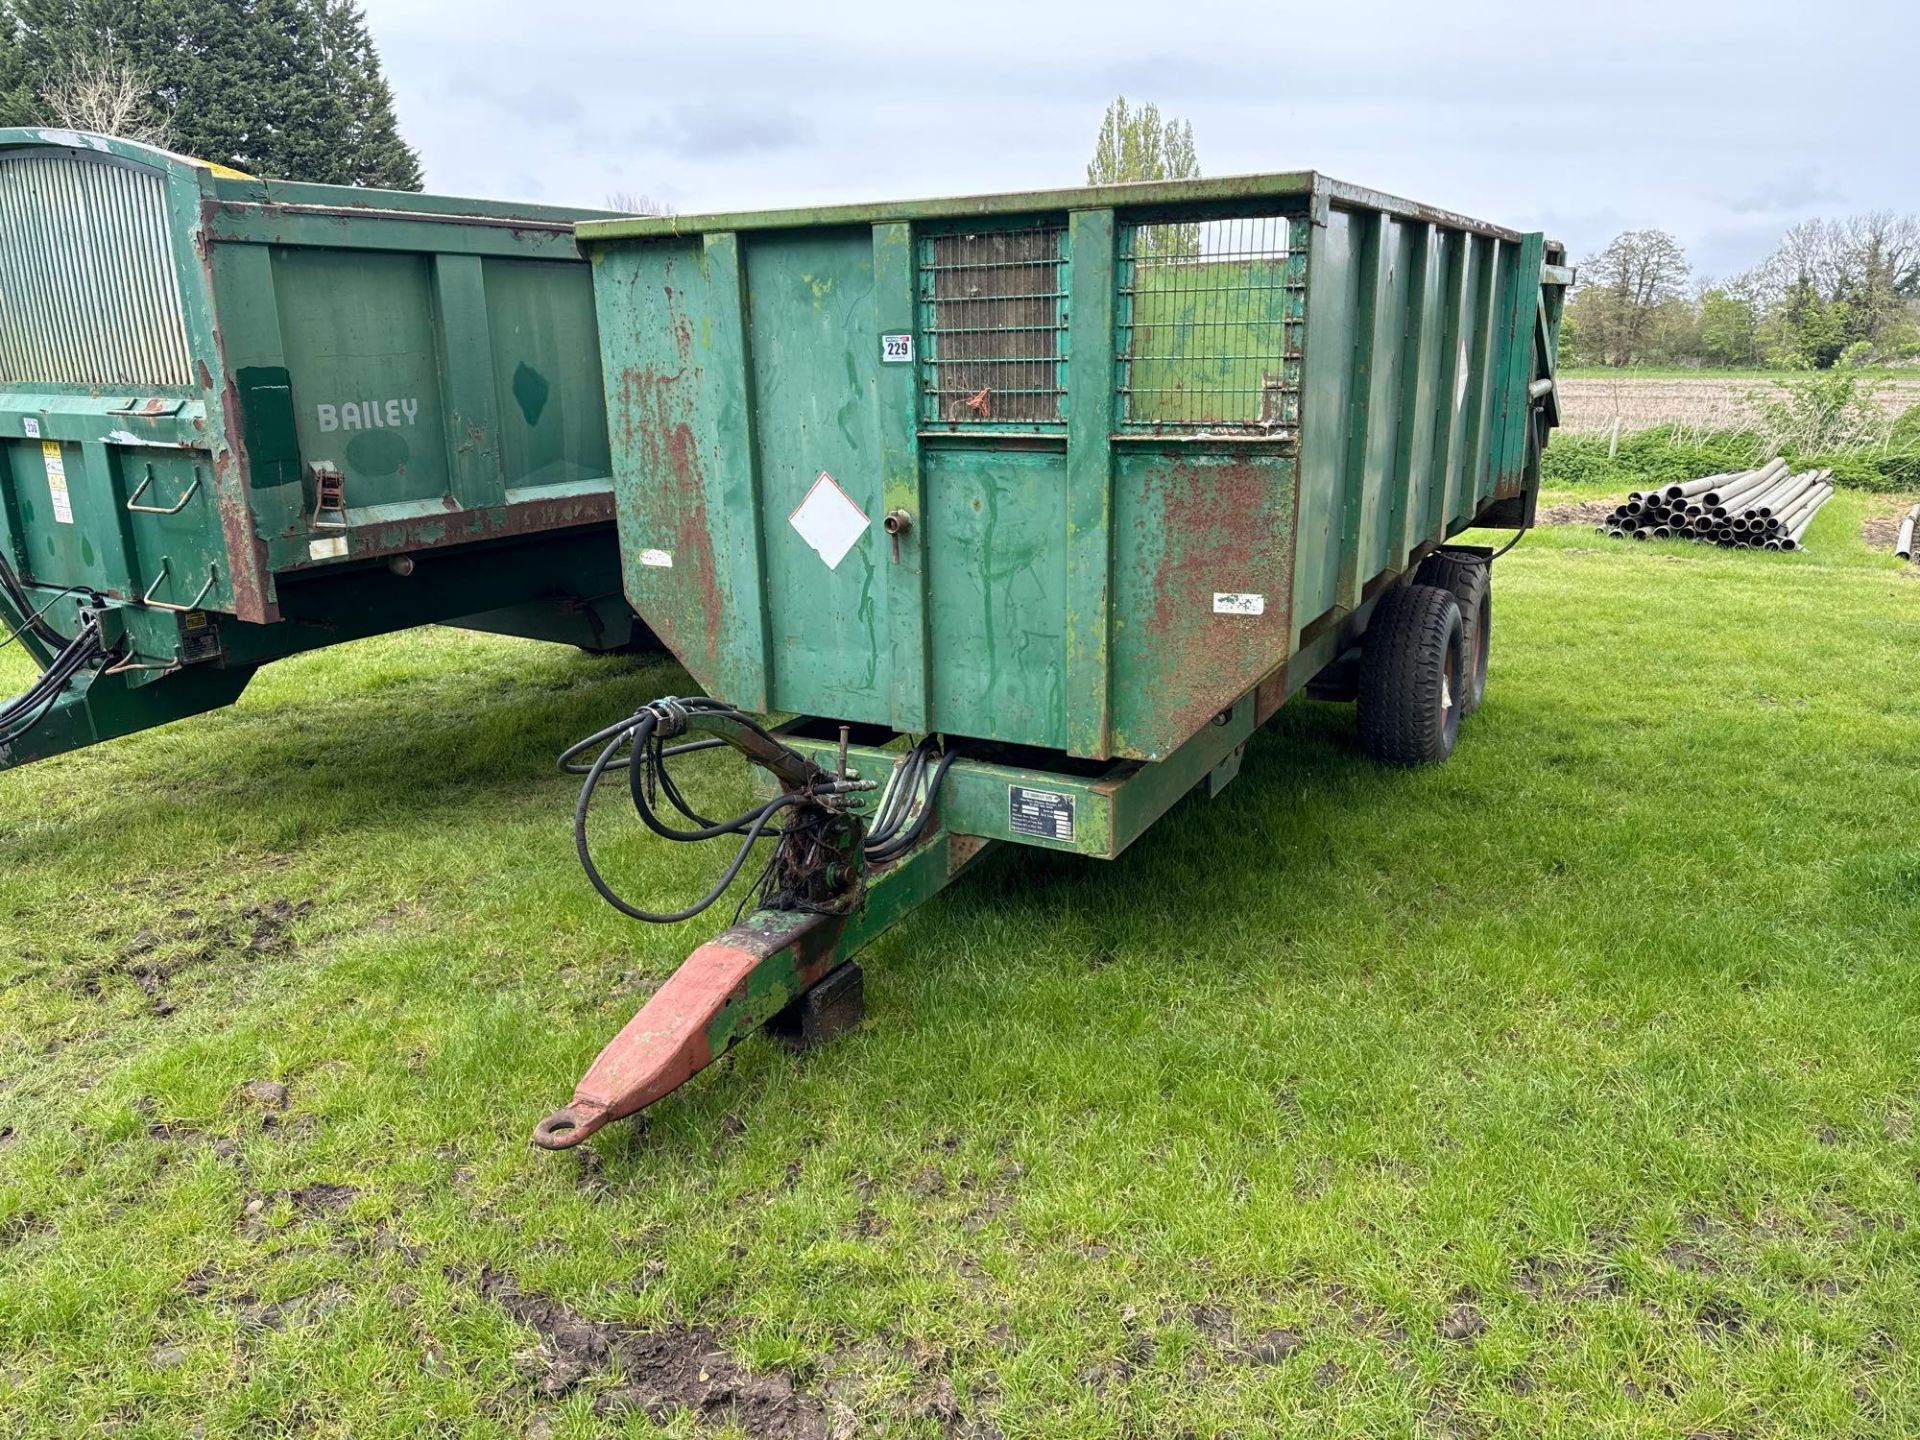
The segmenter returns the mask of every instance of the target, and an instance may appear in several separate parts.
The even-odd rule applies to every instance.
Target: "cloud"
[[[787,107],[706,102],[676,106],[654,122],[642,126],[635,137],[686,160],[714,160],[769,153],[801,147],[813,141],[815,131],[810,120]]]
[[[443,102],[454,99],[477,100],[501,112],[510,119],[529,126],[564,126],[578,124],[585,115],[577,95],[557,86],[538,82],[524,87],[502,86],[482,75],[466,71],[452,73],[440,98]]]
[[[1541,24],[1534,0],[1477,0],[1466,6],[1387,0],[1365,7],[1316,7],[1261,0],[1184,0],[1176,23],[1146,0],[1037,4],[1032,0],[971,0],[964,11],[845,0],[823,9],[744,0],[723,9],[636,7],[627,0],[582,0],[561,14],[498,0],[471,0],[450,28],[444,0],[364,0],[409,139],[421,147],[432,189],[484,195],[537,181],[552,201],[596,205],[614,187],[654,194],[686,213],[1057,186],[1081,180],[1104,104],[1117,92],[1192,121],[1202,166],[1209,175],[1308,168],[1522,228],[1545,228],[1585,255],[1622,229],[1655,226],[1674,233],[1704,270],[1744,269],[1770,251],[1789,222],[1819,211],[1913,207],[1920,190],[1920,153],[1884,113],[1920,43],[1920,7],[1907,0],[1847,0],[1851,23],[1807,26],[1804,0],[1617,0],[1561,24]],[[1819,104],[1781,103],[1780,75]]]
[[[1843,191],[1823,179],[1812,170],[1799,170],[1764,180],[1744,194],[1726,201],[1727,208],[1736,214],[1789,215],[1803,213],[1823,204],[1844,203],[1846,197]]]

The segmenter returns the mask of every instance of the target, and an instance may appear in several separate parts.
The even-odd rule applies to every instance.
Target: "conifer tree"
[[[71,91],[70,76],[98,71],[109,58],[115,74],[135,74],[146,90],[153,126],[175,150],[266,177],[415,190],[423,184],[418,155],[401,137],[389,87],[357,0],[0,0],[0,123],[68,123],[53,103]]]

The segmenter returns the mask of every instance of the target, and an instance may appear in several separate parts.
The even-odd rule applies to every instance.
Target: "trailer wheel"
[[[1491,567],[1481,559],[1460,557],[1441,550],[1425,558],[1416,573],[1414,583],[1442,588],[1453,594],[1461,612],[1463,631],[1463,652],[1467,658],[1464,692],[1461,707],[1461,718],[1474,714],[1483,702],[1487,682],[1491,632]]]
[[[1388,765],[1409,766],[1441,762],[1450,757],[1457,739],[1465,674],[1463,628],[1459,604],[1446,588],[1411,583],[1385,593],[1378,599],[1363,640],[1356,710],[1361,746],[1373,758]]]

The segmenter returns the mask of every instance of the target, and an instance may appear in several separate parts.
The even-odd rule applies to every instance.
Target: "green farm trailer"
[[[591,283],[570,231],[583,212],[263,180],[116,139],[57,130],[0,129],[0,630],[30,650],[44,671],[26,694],[0,702],[0,769],[233,702],[261,663],[334,642],[439,621],[613,650],[648,640],[622,597]]]
[[[1531,523],[1541,450],[1556,422],[1555,351],[1567,271],[1561,248],[1530,235],[1306,173],[824,209],[582,223],[577,233],[593,264],[627,596],[709,697],[660,700],[576,746],[563,763],[587,775],[575,821],[580,855],[596,888],[622,911],[648,921],[689,918],[741,873],[759,877],[738,922],[698,949],[607,1048],[535,1142],[563,1148],[664,1095],[758,1026],[819,1039],[860,1011],[860,975],[849,957],[996,843],[1115,857],[1190,789],[1228,784],[1255,729],[1302,689],[1356,700],[1362,748],[1389,764],[1444,760],[1485,685],[1492,554],[1449,543],[1466,528]],[[682,909],[645,909],[596,868],[587,835],[593,787],[622,772],[641,820],[670,839],[721,839],[735,855],[715,892]],[[702,817],[671,778],[670,756],[719,742],[766,771],[766,800],[739,817]]]

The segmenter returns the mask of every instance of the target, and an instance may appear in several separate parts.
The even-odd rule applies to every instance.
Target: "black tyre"
[[[1462,718],[1474,714],[1482,703],[1486,689],[1491,632],[1491,568],[1484,560],[1437,552],[1425,558],[1416,573],[1414,583],[1445,589],[1454,595],[1461,612],[1467,673],[1461,707]]]
[[[1389,591],[1379,598],[1362,641],[1357,710],[1360,745],[1374,760],[1402,767],[1439,762],[1450,757],[1458,736],[1466,653],[1459,604],[1447,589],[1411,583]]]

